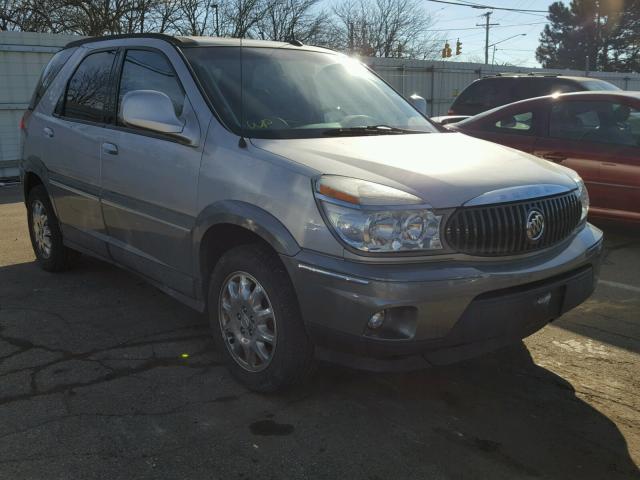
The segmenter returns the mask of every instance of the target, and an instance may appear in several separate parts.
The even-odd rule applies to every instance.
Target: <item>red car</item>
[[[576,170],[584,180],[591,198],[590,217],[635,223],[640,225],[640,92],[621,92],[582,92],[553,95],[525,100],[491,110],[454,124],[446,125],[449,129],[518,149]]]

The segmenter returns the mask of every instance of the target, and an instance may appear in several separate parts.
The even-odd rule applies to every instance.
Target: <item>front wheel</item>
[[[261,244],[238,246],[223,255],[211,275],[209,293],[209,314],[211,329],[219,349],[223,352],[230,370],[239,381],[252,390],[264,392],[276,391],[303,380],[310,371],[313,360],[313,346],[306,334],[293,288],[287,273],[277,255]]]

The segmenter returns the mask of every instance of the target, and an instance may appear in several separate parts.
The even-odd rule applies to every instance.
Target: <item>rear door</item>
[[[609,211],[605,213],[607,216],[634,219],[640,221],[640,105],[632,105],[626,102],[613,102],[607,108],[613,116],[614,125],[610,129],[606,129],[593,139],[594,143],[605,143],[614,153],[601,162],[600,178],[604,205]],[[598,148],[602,148],[599,144]]]
[[[619,101],[605,100],[583,100],[578,97],[567,97],[553,102],[550,108],[548,119],[548,135],[537,140],[534,154],[576,170],[586,183],[591,198],[592,212],[597,215],[616,217],[639,215],[640,211],[640,146],[640,116],[637,109],[629,107],[623,108]]]
[[[105,230],[100,203],[100,145],[105,123],[112,114],[111,87],[112,68],[117,54],[115,49],[92,51],[82,59],[71,76],[52,116],[42,126],[41,134],[44,138],[42,157],[48,170],[51,192],[58,216],[62,224],[65,239],[102,255],[106,255]]]

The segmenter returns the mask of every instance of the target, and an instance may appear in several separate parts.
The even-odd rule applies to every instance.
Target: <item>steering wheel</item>
[[[348,115],[343,118],[340,122],[341,126],[346,128],[357,127],[364,127],[370,125],[375,125],[379,122],[374,118],[370,116],[366,115]]]
[[[280,117],[267,117],[257,121],[253,121],[247,120],[246,122],[247,126],[251,129],[270,129],[289,128],[290,126],[287,121]]]

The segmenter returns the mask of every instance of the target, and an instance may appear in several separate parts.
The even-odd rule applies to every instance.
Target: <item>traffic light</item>
[[[460,55],[462,52],[462,44],[458,39],[456,43],[456,55]]]
[[[442,57],[442,58],[446,58],[451,57],[451,53],[452,51],[448,42],[449,41],[447,41],[441,53]]]

